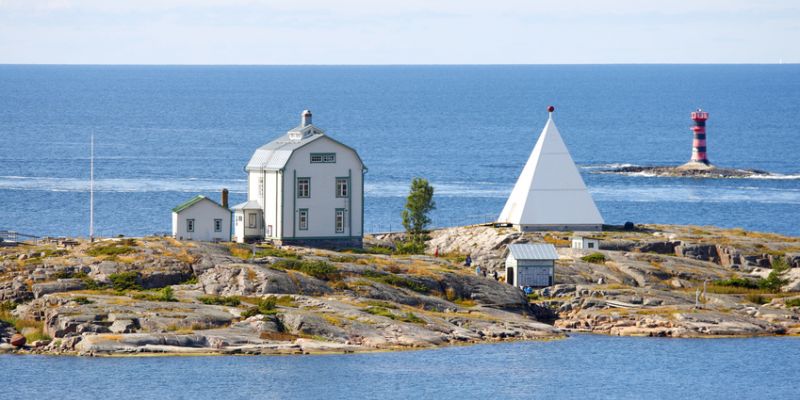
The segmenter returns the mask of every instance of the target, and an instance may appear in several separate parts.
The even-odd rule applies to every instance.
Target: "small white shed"
[[[590,237],[574,236],[571,241],[571,248],[575,249],[598,250],[600,246],[600,238]]]
[[[231,241],[231,211],[226,207],[202,195],[199,195],[172,209],[172,236],[177,239],[182,240],[215,241]],[[227,191],[223,191],[223,202],[227,204]]]
[[[559,259],[555,247],[551,244],[512,244],[508,246],[508,254],[506,258],[506,282],[517,287],[544,287],[553,285],[554,281],[554,272],[555,260]]]

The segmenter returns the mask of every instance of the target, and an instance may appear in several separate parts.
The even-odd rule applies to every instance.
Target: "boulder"
[[[32,285],[32,292],[35,298],[39,298],[46,294],[81,290],[85,288],[84,282],[79,279],[60,279],[54,282],[37,283]]]
[[[9,342],[12,346],[19,347],[23,347],[26,343],[26,337],[21,334],[14,334],[11,338]]]

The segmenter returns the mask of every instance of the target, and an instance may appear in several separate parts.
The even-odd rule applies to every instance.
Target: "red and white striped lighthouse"
[[[705,125],[708,118],[708,112],[706,112],[701,109],[698,109],[691,113],[691,117],[695,124],[692,128],[694,135],[692,155],[690,162],[699,163],[710,165],[707,155],[707,146]]]

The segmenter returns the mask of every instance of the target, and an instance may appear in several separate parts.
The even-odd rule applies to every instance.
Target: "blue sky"
[[[251,0],[0,0],[0,63],[133,64],[546,64],[577,63],[758,63],[800,63],[800,0],[757,1],[747,0],[642,1],[626,0],[487,1],[415,0],[394,1],[340,0],[267,1]]]

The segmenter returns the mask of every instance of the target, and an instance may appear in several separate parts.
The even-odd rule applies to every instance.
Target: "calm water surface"
[[[0,356],[0,386],[4,398],[119,399],[175,398],[180,399],[254,399],[373,398],[377,399],[426,398],[459,399],[519,398],[698,399],[797,399],[797,383],[799,378],[800,340],[793,338],[711,339],[648,339],[578,335],[563,341],[485,345],[413,352],[351,355],[263,357],[187,357],[103,359],[33,356]]]
[[[300,110],[312,109],[315,123],[334,137],[357,148],[368,167],[366,193],[366,227],[369,232],[396,229],[410,180],[415,176],[428,177],[436,188],[438,208],[432,215],[436,226],[476,223],[497,217],[546,120],[546,105],[555,104],[557,123],[606,221],[610,223],[638,222],[703,224],[800,234],[800,65],[430,66],[339,67],[7,66],[0,68],[0,228],[50,235],[86,235],[88,228],[88,162],[90,133],[97,139],[96,228],[101,235],[139,235],[170,230],[170,209],[199,192],[216,197],[220,187],[231,188],[233,203],[245,198],[245,175],[242,169],[255,149],[298,124]],[[684,163],[690,156],[691,137],[689,112],[698,107],[709,109],[708,138],[710,160],[722,166],[763,169],[785,175],[779,179],[694,180],[592,175],[593,168],[615,164],[666,165]]]

